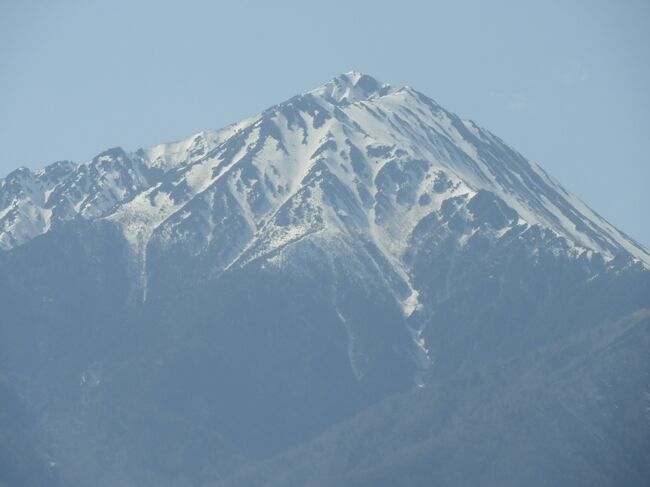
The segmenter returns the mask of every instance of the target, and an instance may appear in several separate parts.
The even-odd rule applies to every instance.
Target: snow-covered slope
[[[219,266],[222,270],[279,251],[289,243],[310,235],[359,234],[373,243],[400,274],[405,273],[400,262],[413,229],[426,216],[439,211],[445,201],[463,194],[470,198],[482,189],[492,193],[518,214],[512,225],[549,229],[564,241],[574,254],[600,253],[607,261],[622,253],[650,265],[649,253],[563,189],[536,164],[528,161],[493,134],[469,121],[464,121],[410,87],[395,88],[353,71],[340,76],[318,88],[273,107],[259,115],[218,131],[200,133],[179,142],[166,144],[128,154],[120,149],[108,150],[86,164],[56,163],[36,173],[20,168],[0,183],[0,248],[10,249],[48,231],[57,221],[75,218],[106,218],[121,227],[137,258],[143,261],[146,247],[154,233],[166,245],[185,245],[192,254],[219,242],[219,235],[233,231],[223,225],[229,219],[214,220],[216,207],[241,221],[240,237]]]

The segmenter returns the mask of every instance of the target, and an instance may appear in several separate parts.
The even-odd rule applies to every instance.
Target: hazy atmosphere
[[[650,256],[648,135],[650,131],[649,4],[645,2],[174,2],[0,1],[0,323],[0,487],[647,487],[650,476]]]
[[[643,244],[649,246],[650,168],[646,141],[650,130],[650,70],[647,47],[650,42],[650,3],[644,0],[608,1],[489,2],[475,1],[329,2],[325,4],[284,1],[270,2],[70,1],[46,2],[1,0],[0,7],[0,140],[4,150],[0,160],[0,178],[19,165],[37,169],[62,158],[82,163],[108,147],[120,146],[129,151],[184,137],[201,130],[219,128],[311,88],[340,73],[354,69],[396,85],[408,84],[432,97],[448,109],[490,129],[529,158],[536,161],[603,216]]]

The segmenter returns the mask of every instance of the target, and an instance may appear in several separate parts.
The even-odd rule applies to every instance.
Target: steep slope
[[[387,397],[482,370],[584,332],[606,319],[616,320],[650,305],[649,253],[595,214],[537,167],[487,131],[462,120],[411,88],[395,88],[353,71],[230,127],[132,153],[112,148],[85,164],[58,163],[40,171],[17,170],[0,183],[0,362],[6,381],[36,413],[30,441],[57,466],[52,474],[66,485],[198,485],[223,480],[236,470],[304,442]]]
[[[650,363],[647,359],[647,348],[650,344],[650,312],[646,310],[618,322],[604,324],[570,339],[512,359],[480,373],[459,376],[426,389],[388,399],[304,445],[254,468],[249,467],[226,482],[211,485],[229,486],[389,486],[398,485],[421,486],[439,485],[456,486],[484,485],[489,486],[547,485],[602,486],[644,486],[650,474],[650,424],[648,420],[650,385]]]
[[[382,219],[383,213],[398,213],[392,217],[408,216],[406,229],[388,221],[378,224],[382,234],[402,243],[417,221],[441,206],[431,199],[432,187],[438,177],[438,188],[460,186],[454,191],[442,191],[442,200],[459,193],[469,194],[483,189],[494,193],[517,212],[523,223],[550,228],[577,249],[599,251],[609,257],[624,251],[647,263],[649,256],[646,250],[631,241],[563,189],[534,164],[526,160],[493,135],[470,121],[462,121],[423,95],[409,88],[393,88],[361,73],[350,72],[308,93],[294,98],[259,115],[219,131],[200,133],[180,142],[161,145],[129,155],[118,149],[105,152],[86,164],[57,163],[33,174],[23,168],[8,176],[1,185],[3,220],[10,216],[15,226],[45,222],[33,231],[18,232],[23,237],[11,240],[12,231],[7,225],[3,232],[3,248],[11,248],[48,229],[48,218],[36,214],[65,203],[67,219],[74,213],[90,219],[114,213],[116,205],[130,201],[137,193],[143,193],[130,209],[144,214],[152,206],[165,206],[152,201],[158,195],[170,196],[175,204],[156,212],[168,217],[189,201],[226,178],[254,230],[302,187],[304,178],[325,169],[351,191],[357,205],[366,208],[370,220]],[[390,174],[408,168],[409,190],[402,189],[398,200],[386,200],[390,184],[396,192],[404,182],[392,180]],[[15,222],[18,207],[24,202],[38,208],[20,220]],[[160,226],[160,216],[149,223],[153,228]],[[416,196],[421,205],[413,205]]]

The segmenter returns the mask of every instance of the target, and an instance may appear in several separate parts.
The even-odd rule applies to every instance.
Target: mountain
[[[412,397],[423,409],[447,407],[433,392],[518,357],[551,356],[560,345],[650,306],[650,253],[566,191],[539,167],[473,121],[463,121],[411,87],[396,88],[353,71],[229,127],[131,153],[115,147],[84,163],[58,162],[36,172],[18,168],[0,183],[0,365],[7,387],[32,413],[20,437],[64,485],[215,485],[253,470],[254,466],[344,425],[362,411],[378,411],[389,398]],[[456,404],[482,405],[461,387]],[[636,374],[643,357],[620,367]],[[516,388],[506,391],[511,399],[529,393]],[[469,483],[459,471],[450,486]],[[459,450],[469,436],[453,434]],[[598,374],[600,369],[587,367],[574,374]],[[549,450],[559,436],[541,438]],[[301,454],[305,466],[316,460]],[[561,397],[548,393],[549,404]]]

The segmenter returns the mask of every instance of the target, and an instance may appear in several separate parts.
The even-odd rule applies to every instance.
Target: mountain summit
[[[335,105],[342,105],[367,100],[373,97],[383,96],[387,94],[391,91],[390,85],[382,83],[370,76],[356,71],[352,71],[339,75],[329,82],[312,91],[315,96],[321,97],[328,102]]]
[[[413,88],[392,86],[353,71],[228,127],[134,152],[113,147],[85,163],[57,162],[41,170],[17,169],[0,182],[0,390],[16,409],[7,419],[4,452],[9,456],[19,444],[23,459],[6,471],[21,485],[25,470],[59,485],[224,485],[263,485],[253,466],[302,444],[297,467],[284,457],[262,469],[269,485],[379,485],[375,460],[395,478],[406,478],[398,466],[413,460],[415,472],[443,463],[440,450],[421,446],[438,444],[443,431],[459,449],[478,444],[476,458],[494,458],[492,429],[479,427],[470,435],[458,425],[507,421],[518,409],[490,396],[494,390],[555,424],[567,437],[544,434],[537,443],[527,436],[540,425],[523,422],[515,432],[530,449],[511,448],[521,465],[543,466],[549,451],[602,451],[605,437],[616,443],[619,429],[600,424],[598,418],[614,417],[620,399],[629,410],[625,422],[645,411],[639,350],[631,350],[630,362],[619,361],[629,348],[645,342],[650,290],[650,253],[570,194],[542,169],[482,127],[459,118]],[[602,458],[618,458],[617,471],[595,454],[563,465],[570,478],[580,478],[581,464],[614,484],[643,477],[644,459],[631,460],[612,448]],[[473,469],[438,478],[444,485],[476,485],[486,466]],[[607,376],[594,357],[630,373],[628,383]],[[305,474],[315,465],[341,478],[322,484]],[[370,439],[384,434],[405,449],[393,455]],[[571,371],[571,383],[549,382],[540,370]],[[521,475],[519,484],[540,485],[533,466]],[[495,413],[474,414],[487,396]],[[353,443],[357,430],[370,440],[362,446]],[[418,431],[400,417],[400,410],[413,417]],[[581,417],[594,421],[594,429],[584,432]],[[336,463],[340,443],[348,459]],[[496,466],[489,478],[504,479]],[[505,384],[529,384],[535,386],[512,389]]]
[[[459,195],[468,200],[481,190],[490,192],[518,214],[514,223],[554,232],[576,255],[590,251],[600,253],[607,261],[622,253],[649,265],[650,256],[646,250],[610,225],[549,177],[540,167],[521,156],[492,134],[470,121],[464,121],[411,88],[395,88],[352,70],[315,89],[222,130],[202,132],[184,140],[129,154],[118,148],[105,151],[86,164],[56,163],[35,173],[23,168],[10,174],[0,182],[0,248],[10,249],[46,232],[58,222],[80,217],[110,219],[123,228],[126,237],[135,245],[143,246],[156,227],[167,223],[182,207],[212,188],[225,185],[238,202],[252,233],[259,233],[260,222],[273,214],[319,172],[330,174],[333,183],[347,188],[366,221],[364,225],[388,234],[383,246],[392,246],[405,239],[423,217],[438,210],[444,201]],[[392,189],[418,198],[418,205],[387,193],[386,183],[401,186]],[[437,177],[449,182],[445,191],[431,190]],[[407,176],[408,181],[389,181],[396,170]],[[251,197],[259,199],[256,207]]]

